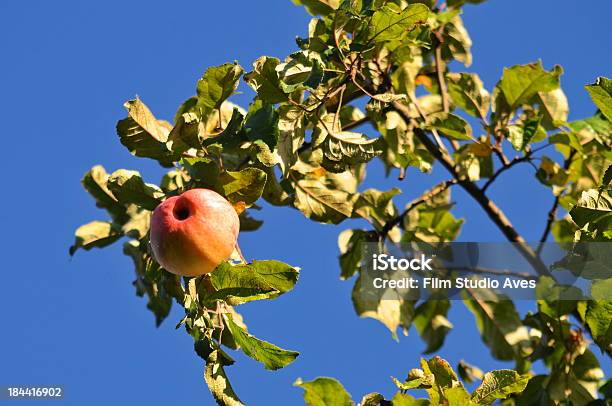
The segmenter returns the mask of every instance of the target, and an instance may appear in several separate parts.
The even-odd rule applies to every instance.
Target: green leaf
[[[479,118],[485,118],[490,106],[490,96],[488,92],[484,87],[482,82],[478,75],[471,73],[449,73],[447,76],[447,81],[449,94],[455,105],[456,105],[472,116]]]
[[[232,306],[250,301],[274,298],[293,289],[299,276],[299,269],[278,261],[267,260],[265,261],[254,261],[250,264],[232,265],[226,262],[219,265],[211,275],[211,282],[216,292],[207,294],[204,298],[210,304],[216,300],[223,300]]]
[[[167,144],[172,151],[177,154],[181,154],[191,148],[199,149],[202,145],[202,136],[204,132],[203,128],[204,124],[195,112],[188,112],[181,115],[177,118],[176,124],[170,132]]]
[[[612,301],[608,300],[591,300],[586,302],[584,310],[584,319],[590,330],[592,336],[596,343],[601,349],[601,350],[610,354],[612,353]],[[599,284],[609,292],[610,286],[610,279],[602,281],[595,281],[591,289],[597,291]],[[607,292],[603,297],[608,297]]]
[[[309,406],[353,406],[354,404],[350,396],[340,382],[333,378],[325,377],[320,377],[308,382],[304,382],[299,378],[294,382],[294,386],[301,387],[304,391],[304,401]]]
[[[609,145],[611,138],[610,134],[612,134],[612,122],[608,120],[600,114],[595,114],[597,115],[580,120],[573,121],[568,124],[569,128],[579,136],[586,138],[594,138],[603,146]]]
[[[355,274],[361,266],[365,252],[363,243],[367,242],[369,233],[364,230],[352,230],[345,230],[339,234],[338,243],[341,255],[340,254],[339,259],[341,270],[341,279],[346,280]]]
[[[244,211],[239,215],[240,225],[240,232],[249,231],[255,231],[259,229],[264,222],[255,218],[251,217],[249,211]]]
[[[213,160],[206,158],[184,158],[182,161],[190,176],[197,182],[197,186],[211,189],[226,197],[234,205],[239,204],[248,207],[254,204],[261,196],[266,183],[267,175],[263,170],[251,167],[243,169],[240,171],[222,171],[218,164]]]
[[[202,144],[206,147],[215,144],[220,144],[223,148],[228,150],[238,148],[242,142],[247,141],[243,131],[242,132],[244,121],[244,116],[239,108],[234,107],[228,123],[224,130],[218,135],[203,140]],[[223,108],[224,104],[222,107],[222,112]]]
[[[486,373],[481,384],[472,394],[471,400],[480,405],[491,405],[495,399],[506,399],[510,394],[519,393],[523,391],[529,380],[529,376],[519,374],[513,370],[497,370]]]
[[[111,222],[93,221],[81,226],[75,231],[75,243],[70,247],[69,252],[72,256],[80,248],[88,250],[95,247],[104,247],[109,245],[116,241],[124,235],[117,231]]]
[[[462,359],[458,364],[457,370],[459,375],[464,381],[468,383],[472,383],[478,380],[482,380],[484,376],[483,371],[479,368],[466,362]]]
[[[294,205],[298,209],[307,217],[315,221],[336,224],[351,216],[353,208],[351,198],[351,194],[341,190],[329,187],[320,181],[315,179],[303,179],[295,182],[295,189],[296,193]]]
[[[612,121],[612,80],[605,77],[598,77],[595,83],[585,86],[593,101],[605,117],[610,121]]]
[[[551,72],[544,70],[540,61],[537,62],[524,65],[516,65],[509,68],[505,68],[501,79],[497,86],[499,93],[496,99],[496,113],[502,110],[513,111],[521,105],[529,102],[531,98],[539,92],[549,92],[559,88],[559,78],[562,73],[562,68],[556,65]]]
[[[426,362],[427,368],[423,365],[423,361],[421,362],[423,369],[426,374],[430,373],[434,375],[435,380],[434,381],[439,390],[443,390],[449,388],[456,387],[461,385],[456,374],[449,363],[444,359],[438,356],[435,356]]]
[[[148,253],[148,244],[139,242],[138,240],[130,240],[123,245],[123,253],[132,259],[135,267],[136,279],[134,283],[138,297],[146,294],[148,298],[147,308],[152,311],[155,316],[157,326],[159,326],[168,315],[171,309],[173,297],[178,301],[182,303],[183,295],[183,290],[178,276],[170,274],[162,269]]]
[[[393,188],[385,192],[374,189],[368,189],[358,195],[358,197],[354,204],[353,213],[376,224],[381,228],[383,227],[386,222],[397,215],[397,211],[392,201],[393,197],[401,193],[401,190],[397,188]]]
[[[429,116],[428,117],[428,121],[427,128],[434,128],[441,132],[442,134],[454,139],[461,140],[472,140],[472,128],[465,120],[458,116],[451,113],[439,113],[435,113]]]
[[[185,100],[178,108],[175,114],[174,118],[174,122],[177,123],[179,119],[183,114],[192,112],[195,113],[200,111],[197,105],[198,99],[195,95]]]
[[[371,272],[360,272],[352,291],[352,299],[355,311],[360,317],[367,317],[375,319],[381,322],[391,332],[393,339],[398,340],[397,331],[398,327],[402,327],[404,335],[406,336],[412,320],[414,308],[413,290],[408,289],[402,290],[390,288],[378,289],[372,289],[374,277]],[[398,279],[407,275],[398,271],[390,271],[385,274],[385,279]]]
[[[429,8],[423,4],[411,4],[402,10],[397,11],[388,7],[383,7],[375,11],[368,26],[369,33],[367,38],[369,42],[384,42],[388,41],[399,40],[415,25],[419,23],[425,23],[429,14]]]
[[[450,190],[448,189],[444,192],[436,194],[433,198],[429,197],[431,192],[435,194],[442,185],[440,184],[423,194],[421,198],[425,197],[427,201],[420,205],[407,216],[404,217],[404,228],[406,232],[401,240],[406,241],[420,241],[439,242],[452,241],[456,239],[460,232],[464,220],[455,218],[450,211],[452,207],[450,199]]]
[[[220,174],[219,181],[224,195],[230,202],[234,204],[242,202],[248,207],[252,205],[261,197],[266,181],[266,173],[260,169],[249,167],[238,172],[234,171],[225,171]]]
[[[523,325],[512,301],[504,299],[492,291],[480,289],[479,292],[463,290],[462,294],[466,307],[474,314],[478,329],[485,344],[490,348],[492,356],[501,360],[512,360],[522,356],[522,347],[529,345],[530,340],[527,328]]]
[[[310,14],[315,15],[320,15],[324,16],[329,14],[336,10],[340,4],[340,0],[292,0],[294,4],[299,5],[303,5]]]
[[[600,187],[603,188],[607,188],[612,181],[612,164],[609,164],[602,178],[602,181]]]
[[[128,206],[127,211],[129,218],[121,227],[121,232],[127,236],[137,239],[144,238],[148,233],[150,224],[151,212],[145,209],[142,209],[135,205],[132,204]]]
[[[221,361],[222,357],[219,350],[213,350],[207,359],[204,376],[205,380],[213,396],[219,405],[226,406],[245,406],[235,393],[224,370],[223,365]]]
[[[547,186],[561,186],[565,185],[568,181],[569,177],[569,172],[563,168],[556,162],[545,156],[543,156],[540,162],[540,166],[536,174],[536,178],[543,184]]]
[[[278,129],[279,117],[278,113],[271,104],[265,103],[258,99],[256,99],[249,107],[249,109],[244,126],[245,136],[251,141],[262,140],[272,151],[278,143]]]
[[[324,65],[322,60],[318,53],[309,51],[302,51],[291,54],[284,63],[279,64],[276,69],[279,74],[280,82],[282,88],[284,92],[289,93],[293,92],[297,90],[314,89],[320,85],[324,76]]]
[[[443,391],[445,397],[447,401],[449,406],[473,406],[476,404],[471,401],[470,394],[461,386],[457,386],[459,387],[448,388]]]
[[[423,370],[416,368],[409,371],[407,379],[403,382],[391,376],[392,380],[399,390],[405,391],[413,389],[429,389],[435,385],[435,377],[433,374],[429,373],[426,375]]]
[[[369,139],[362,134],[353,132],[344,131],[336,133],[329,133],[325,139],[324,150],[325,157],[330,160],[336,162],[340,162],[344,165],[351,165],[368,162],[382,152],[381,145],[381,138]]]
[[[463,21],[459,15],[455,15],[450,21],[444,25],[443,29],[442,58],[445,60],[451,60],[453,59],[463,63],[466,66],[470,66],[472,62],[472,57],[471,53],[472,41],[467,31],[464,26]]]
[[[410,395],[397,392],[390,403],[394,406],[426,406],[430,405],[430,401],[426,399],[416,399]]]
[[[592,189],[585,191],[583,191],[580,198],[570,212],[572,219],[579,227],[583,227],[588,223],[596,223],[604,217],[609,217],[612,213],[612,198],[606,193],[602,193],[596,189]]]
[[[197,82],[197,91],[198,103],[211,109],[219,109],[224,101],[237,89],[240,77],[244,71],[242,67],[236,63],[227,63],[222,65],[208,68],[201,79]]]
[[[409,166],[414,166],[423,172],[427,172],[431,170],[431,165],[433,158],[425,148],[415,138],[411,128],[409,128],[404,120],[394,111],[390,111],[379,117],[374,115],[373,120],[377,129],[382,135],[384,139],[383,146],[383,151],[381,158],[385,163],[388,168],[392,167],[405,168]]]
[[[569,108],[567,97],[561,88],[546,92],[538,92],[536,96],[536,101],[540,106],[540,112],[542,115],[542,125],[548,130],[555,128],[566,122],[568,118]]]
[[[431,353],[437,351],[443,344],[446,336],[453,327],[452,323],[446,318],[451,303],[447,300],[435,299],[425,301],[416,308],[414,313],[413,322],[421,338],[427,343],[427,347],[423,353]]]
[[[605,399],[612,399],[612,377],[611,379],[607,379],[607,381],[600,387],[598,391],[603,395]]]
[[[394,101],[403,100],[407,99],[405,94],[384,93],[382,94],[378,94],[372,95],[372,99],[383,102],[384,103],[390,103]]]
[[[153,211],[165,196],[162,190],[156,185],[145,183],[138,172],[124,169],[120,169],[111,174],[108,181],[108,188],[119,201],[124,204],[132,203],[147,210]]]
[[[299,148],[303,145],[305,137],[304,112],[297,107],[289,105],[281,105],[278,110],[278,154],[279,154],[282,172],[286,175],[291,167],[297,162]]]
[[[275,370],[282,368],[294,361],[299,354],[298,352],[285,350],[267,342],[259,339],[251,335],[242,328],[233,322],[231,317],[224,315],[225,322],[235,341],[246,355],[262,363],[266,369]]]
[[[134,156],[145,157],[157,160],[160,164],[167,167],[171,166],[174,159],[166,144],[170,130],[170,125],[157,120],[145,104],[138,99],[125,102],[124,106],[128,111],[128,117],[118,122],[116,128],[121,142]]]
[[[270,104],[280,103],[288,100],[288,95],[283,91],[278,74],[276,69],[280,62],[277,58],[262,56],[253,63],[253,70],[245,75],[244,80],[257,92],[259,99]]]
[[[107,186],[109,176],[102,165],[96,165],[85,174],[81,181],[83,186],[91,196],[95,199],[97,207],[105,209],[115,221],[122,222],[126,220],[126,210],[125,206],[118,202]]]
[[[364,395],[359,403],[359,406],[379,406],[382,400],[383,401],[384,401],[384,397],[382,394],[378,393],[370,393],[365,395]]]
[[[472,181],[476,181],[482,178],[486,178],[491,176],[493,171],[493,164],[491,156],[491,148],[489,144],[482,142],[478,143],[471,143],[463,145],[456,151],[454,153],[457,163],[458,169],[460,174]]]
[[[411,60],[403,63],[391,74],[392,86],[396,93],[407,95],[415,96],[416,78],[421,68],[422,61],[415,58]]]
[[[536,134],[541,120],[542,118],[538,117],[534,119],[529,119],[524,121],[521,126],[517,125],[509,125],[507,128],[507,137],[510,142],[516,151],[524,151]]]

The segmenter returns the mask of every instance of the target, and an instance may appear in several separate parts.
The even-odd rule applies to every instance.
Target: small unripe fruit
[[[191,189],[178,196],[170,197],[162,203],[154,210],[151,221],[150,240],[152,250],[155,258],[162,267],[171,273],[182,276],[198,276],[212,272],[217,266],[230,257],[236,245],[240,225],[238,215],[230,203],[216,192],[206,189]]]

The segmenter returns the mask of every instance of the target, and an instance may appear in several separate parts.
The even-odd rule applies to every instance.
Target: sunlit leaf
[[[453,326],[446,316],[450,308],[450,304],[449,300],[435,299],[426,301],[421,304],[416,308],[414,313],[413,322],[422,339],[428,344],[423,353],[431,353],[437,351],[443,344],[446,336]]]
[[[250,264],[232,265],[226,262],[217,267],[211,276],[211,282],[216,292],[207,294],[203,299],[210,303],[216,300],[223,300],[230,304],[235,305],[255,300],[274,298],[293,289],[298,279],[299,269],[290,266],[281,262],[272,260],[254,261]]]
[[[158,186],[144,182],[138,172],[124,169],[120,169],[112,173],[108,180],[108,188],[119,201],[124,204],[131,203],[150,211],[154,210],[164,197],[164,193]]]
[[[461,293],[466,307],[474,314],[477,326],[483,340],[490,349],[492,356],[501,360],[512,360],[522,357],[522,349],[529,344],[529,335],[527,329],[522,323],[512,301],[505,300],[489,290],[471,291],[466,290]]]
[[[448,90],[453,102],[467,113],[475,117],[480,118],[486,117],[490,104],[490,96],[488,92],[484,87],[482,82],[478,75],[471,73],[449,73],[447,76]]]
[[[219,350],[215,350],[210,354],[206,363],[204,378],[210,390],[218,404],[225,406],[245,406],[235,393],[224,370]]]
[[[236,63],[227,63],[222,65],[208,68],[197,84],[197,91],[198,103],[211,109],[216,109],[220,108],[222,103],[237,89],[239,79],[243,72],[242,67]]]
[[[373,42],[381,42],[401,39],[404,34],[417,23],[424,23],[429,15],[429,9],[423,4],[411,4],[399,12],[388,7],[384,7],[376,11],[373,15],[369,25],[368,41]]]
[[[324,377],[320,377],[311,381],[305,382],[298,378],[294,383],[294,386],[301,387],[304,391],[304,401],[309,406],[355,406],[350,396],[340,382],[333,378]]]
[[[171,166],[174,159],[171,152],[167,148],[166,143],[170,129],[157,120],[145,104],[138,99],[125,102],[124,106],[128,111],[128,117],[122,120],[117,123],[117,132],[120,138],[121,143],[135,156],[151,158],[157,160],[162,166]]]
[[[256,60],[253,64],[253,70],[245,75],[244,79],[257,93],[260,99],[268,103],[273,104],[285,101],[288,99],[288,95],[282,89],[279,77],[276,69],[280,62],[277,58],[263,56]]]
[[[116,230],[112,223],[101,221],[93,221],[81,226],[75,231],[75,241],[74,245],[70,247],[69,252],[73,256],[77,249],[81,248],[87,250],[96,247],[104,247],[111,244],[122,237],[122,233]]]
[[[523,65],[518,65],[508,68],[504,68],[503,76],[497,85],[499,91],[496,98],[496,113],[506,110],[511,112],[524,103],[528,103],[531,98],[539,92],[549,92],[559,88],[559,78],[562,73],[562,69],[557,65],[550,71],[544,70],[540,61],[539,62]]]
[[[113,219],[119,222],[126,220],[125,206],[117,201],[115,197],[107,187],[109,176],[102,165],[96,165],[85,174],[81,181],[82,185],[95,200],[97,207],[107,210]]]
[[[292,0],[294,4],[299,5],[303,5],[310,14],[316,15],[320,15],[324,16],[331,13],[336,9],[337,9],[340,3],[340,0]]]
[[[465,120],[458,116],[451,113],[436,113],[429,116],[427,126],[438,130],[442,134],[454,139],[461,140],[472,140],[472,128]]]
[[[280,369],[293,362],[300,353],[293,351],[285,350],[265,341],[258,339],[233,322],[232,318],[226,315],[224,318],[226,325],[230,331],[234,339],[244,353],[248,356],[262,363],[266,369],[273,370]]]
[[[296,193],[295,207],[302,211],[306,217],[316,221],[334,223],[338,223],[346,218],[351,216],[353,208],[350,194],[341,190],[330,188],[318,180],[310,179],[303,179],[295,183]]]
[[[472,401],[480,405],[491,405],[495,399],[504,399],[509,395],[515,393],[520,393],[527,385],[529,378],[528,376],[519,374],[513,370],[497,370],[485,373],[482,383],[473,393],[471,397]]]
[[[604,77],[598,77],[596,83],[589,85],[587,85],[586,88],[590,95],[593,101],[601,111],[606,118],[610,121],[612,121],[612,80],[608,78]]]

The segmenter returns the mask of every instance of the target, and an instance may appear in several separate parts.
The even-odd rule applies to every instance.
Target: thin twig
[[[503,166],[508,166],[510,163],[509,159],[506,157],[502,150],[500,145],[496,144],[491,146],[493,151],[498,157]]]
[[[548,274],[548,270],[546,266],[518,232],[511,223],[500,208],[484,194],[480,188],[473,182],[463,179],[455,167],[453,160],[433,143],[422,129],[416,127],[414,134],[426,148],[458,182],[458,183],[483,209],[508,240],[517,244],[517,248],[525,258],[534,268],[540,274]],[[404,120],[409,120],[409,109],[405,106],[397,102],[393,102],[392,106]]]
[[[522,162],[531,160],[531,152],[521,157],[516,157],[511,161],[497,170],[487,181],[482,188],[483,194],[488,188],[497,178],[501,174],[515,165]]]
[[[338,128],[338,120],[342,106],[342,102],[345,89],[346,89],[346,85],[342,85],[339,97],[339,100],[335,115],[334,116],[332,127],[334,131]]]
[[[475,273],[488,274],[502,276],[513,276],[518,277],[524,279],[528,279],[537,280],[537,276],[522,272],[518,272],[505,269],[495,269],[478,267],[474,268],[468,267],[445,267],[444,269],[451,271],[455,271],[462,272],[460,271]]]
[[[450,106],[448,90],[444,76],[443,66],[442,49],[442,44],[443,40],[442,36],[440,32],[443,28],[443,25],[437,33],[436,31],[436,37],[437,39],[435,49],[434,51],[435,57],[434,59],[438,85],[442,102],[443,110],[446,114],[450,112]],[[457,140],[451,139],[450,141],[453,148],[455,150],[459,149],[459,144]]]
[[[406,173],[406,169],[404,167],[400,167],[398,176],[398,180],[401,181],[405,179]]]
[[[365,123],[370,121],[370,118],[367,116],[365,116],[361,118],[346,124],[347,125],[342,126],[342,131],[348,131]]]
[[[427,121],[427,117],[425,114],[421,109],[417,102],[412,95],[408,94],[409,101],[414,105],[417,112],[425,122]],[[432,129],[431,131],[437,144],[439,148],[447,154],[448,154],[448,151],[444,145],[436,129]],[[405,120],[409,120],[409,116],[403,119]]]

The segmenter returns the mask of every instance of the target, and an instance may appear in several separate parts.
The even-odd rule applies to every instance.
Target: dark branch
[[[460,186],[480,205],[494,223],[509,241],[517,244],[517,248],[525,258],[534,268],[540,274],[548,274],[548,269],[531,247],[527,245],[524,239],[516,230],[500,208],[484,194],[482,190],[474,183],[461,177],[459,173],[456,169],[450,156],[439,149],[436,146],[422,129],[416,128],[414,134],[426,148],[445,168],[457,181]],[[393,107],[400,115],[404,120],[409,121],[410,117],[408,108],[400,103],[393,102]]]
[[[369,121],[370,120],[368,116],[365,116],[362,118],[346,124],[342,128],[343,131],[348,131],[361,125]]]
[[[444,269],[451,271],[465,272],[482,274],[486,274],[502,276],[512,276],[524,279],[528,279],[533,280],[537,279],[537,277],[528,273],[520,272],[513,271],[504,269],[495,269],[478,267],[474,268],[468,267],[445,267]]]
[[[503,166],[494,173],[482,187],[482,191],[485,192],[490,185],[495,181],[498,176],[515,165],[522,162],[529,161],[531,158],[531,153],[527,153],[527,154],[521,157],[516,157],[511,161]]]

